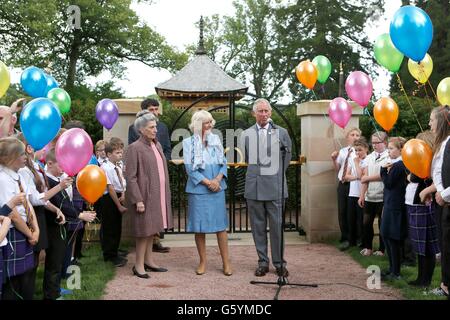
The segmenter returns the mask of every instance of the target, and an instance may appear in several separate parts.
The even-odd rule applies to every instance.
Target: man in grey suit
[[[272,262],[278,275],[288,277],[287,269],[281,267],[286,265],[286,261],[282,261],[281,242],[282,203],[288,196],[287,184],[285,174],[291,159],[292,142],[286,129],[274,124],[270,119],[272,108],[266,99],[257,99],[253,106],[253,113],[256,119],[256,124],[244,131],[241,137],[241,145],[244,149],[245,159],[248,164],[246,175],[244,198],[246,198],[253,236],[258,256],[258,266],[255,272],[255,276],[264,276],[269,270],[267,227],[267,217],[269,221],[269,227],[272,258]],[[282,156],[285,152],[285,171],[282,173]],[[283,174],[284,176],[284,195],[281,194]]]

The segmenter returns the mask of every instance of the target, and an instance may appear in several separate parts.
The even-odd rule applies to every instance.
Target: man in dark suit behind
[[[170,136],[169,131],[167,125],[159,120],[159,102],[155,99],[144,99],[141,104],[141,110],[147,110],[153,114],[158,119],[157,124],[157,139],[160,143],[162,145],[163,151],[167,161],[171,160],[171,147]],[[164,237],[162,233],[158,237],[158,235],[153,238],[153,251],[158,252],[165,253],[170,251],[170,247],[163,247],[159,239]],[[130,124],[128,132],[128,146],[140,138],[138,133],[134,127],[134,124]]]

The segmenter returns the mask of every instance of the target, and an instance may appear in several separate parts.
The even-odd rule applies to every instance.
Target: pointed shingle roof
[[[202,93],[225,92],[240,92],[245,93],[248,88],[227,74],[213,61],[205,54],[198,54],[172,78],[158,85],[155,89],[158,94],[160,90],[167,91],[171,91],[189,93]]]

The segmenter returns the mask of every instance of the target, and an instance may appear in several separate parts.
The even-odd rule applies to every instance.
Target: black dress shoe
[[[269,267],[265,267],[259,266],[255,271],[255,276],[260,277],[265,276],[269,271]]]
[[[168,269],[160,267],[158,268],[152,267],[146,264],[144,264],[144,268],[146,272],[167,272],[168,270]]]
[[[158,244],[153,244],[152,251],[155,252],[163,253],[167,253],[171,250],[170,249],[169,247],[165,247],[160,243],[156,243]]]
[[[150,277],[149,275],[145,273],[146,274],[142,274],[138,273],[135,267],[136,266],[133,266],[132,271],[134,275],[140,278],[147,279],[151,278]]]
[[[116,258],[106,259],[104,260],[107,261],[112,262],[115,267],[122,267],[126,265],[128,261],[127,259],[122,258],[118,256]]]
[[[279,276],[284,277],[288,277],[289,275],[289,273],[287,269],[286,268],[285,266],[284,268],[278,267],[280,268],[276,268],[276,274]]]

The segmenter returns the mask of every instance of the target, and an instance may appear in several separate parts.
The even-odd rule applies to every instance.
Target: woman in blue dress
[[[227,165],[221,140],[218,135],[211,133],[215,121],[209,112],[202,110],[196,112],[192,117],[189,127],[193,135],[183,140],[183,153],[185,166],[188,177],[186,188],[188,195],[188,219],[187,232],[195,232],[195,240],[200,259],[196,274],[201,276],[206,270],[206,246],[205,233],[216,233],[223,264],[223,273],[229,277],[232,273],[231,266],[229,261],[227,231],[228,222],[226,210],[225,195],[226,184],[223,178],[227,178]]]

